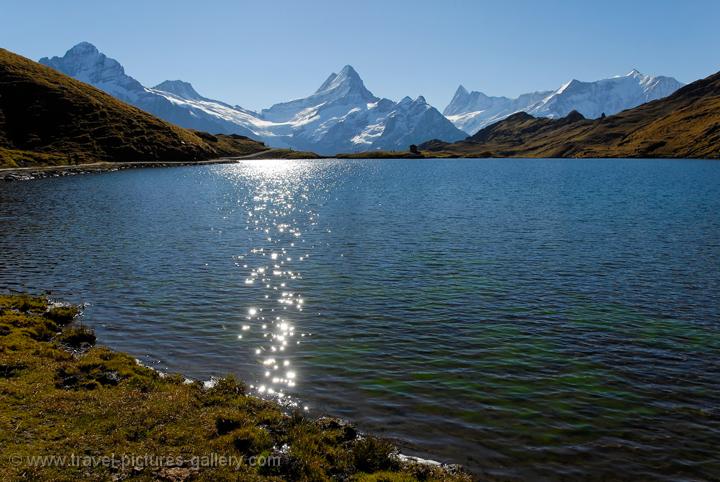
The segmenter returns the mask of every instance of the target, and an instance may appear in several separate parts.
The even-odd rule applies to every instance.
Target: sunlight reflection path
[[[250,189],[251,195],[238,201],[246,218],[246,229],[256,235],[251,238],[257,242],[249,251],[236,256],[235,265],[246,272],[245,286],[252,292],[256,301],[247,307],[246,322],[239,327],[238,340],[254,342],[260,373],[252,387],[260,395],[277,399],[286,405],[295,407],[299,403],[291,396],[300,376],[292,360],[294,350],[309,333],[304,332],[297,325],[297,315],[304,310],[305,299],[295,285],[302,277],[301,267],[311,256],[311,246],[307,246],[299,226],[317,226],[318,214],[311,208],[310,195],[323,187],[309,184],[310,179],[317,180],[318,164],[308,161],[263,160],[238,163],[224,168],[221,174],[237,181],[239,188]]]

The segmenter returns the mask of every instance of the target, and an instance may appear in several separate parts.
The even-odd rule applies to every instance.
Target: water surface
[[[148,365],[202,379],[235,372],[265,396],[280,397],[314,414],[327,413],[350,418],[364,429],[403,440],[404,451],[464,465],[480,474],[501,479],[615,478],[704,480],[720,477],[720,301],[720,163],[709,161],[631,160],[330,160],[322,161],[256,161],[227,165],[137,170],[0,185],[0,290],[48,291],[60,299],[89,303],[84,317],[106,345],[132,353]]]

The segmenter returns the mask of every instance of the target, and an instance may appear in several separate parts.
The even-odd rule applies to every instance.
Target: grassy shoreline
[[[232,164],[242,160],[265,159],[314,159],[321,158],[313,153],[287,150],[269,149],[269,150],[245,156],[225,157],[203,161],[169,162],[156,161],[152,162],[98,162],[74,165],[59,165],[0,168],[0,181],[9,181],[26,180],[94,173],[107,172],[130,169],[175,167],[222,164]]]
[[[13,168],[0,168],[0,181],[8,181],[37,179],[104,172],[109,172],[128,169],[174,167],[234,163],[238,161],[231,159],[216,159],[207,161],[187,162],[99,162],[86,164],[72,165],[46,166],[25,167]]]
[[[327,417],[312,419],[298,413],[286,414],[278,404],[248,395],[244,384],[231,376],[218,380],[211,388],[178,375],[165,375],[138,364],[132,356],[96,345],[94,332],[78,322],[79,307],[51,303],[47,298],[24,295],[0,295],[0,447],[0,480],[188,480],[352,480],[365,481],[472,480],[458,468],[429,466],[402,459],[389,441],[358,433],[350,423]]]

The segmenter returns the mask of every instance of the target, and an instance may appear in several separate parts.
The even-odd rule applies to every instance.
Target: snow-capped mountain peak
[[[316,92],[307,97],[277,104],[261,112],[262,117],[270,121],[283,123],[292,122],[306,122],[313,119],[317,119],[320,110],[329,115],[332,111],[332,117],[337,117],[340,112],[347,112],[354,108],[367,109],[367,104],[379,101],[365,86],[360,76],[350,65],[346,65],[337,74],[333,73],[327,78]]]
[[[328,77],[315,92],[316,94],[325,91],[329,89],[333,82],[337,77],[338,74],[333,72]]]
[[[557,118],[564,117],[575,109],[587,118],[598,118],[603,114],[610,115],[671,94],[683,85],[675,79],[668,77],[655,77],[642,74],[636,68],[624,76],[619,76],[588,82],[581,81],[574,79],[540,102],[530,107],[528,112],[535,116]]]
[[[333,73],[328,78],[321,86],[312,97],[326,97],[330,96],[334,99],[341,97],[354,96],[367,100],[376,100],[375,96],[366,88],[362,79],[355,69],[349,65],[345,65],[337,74]]]
[[[468,92],[464,89],[459,88],[444,113],[456,126],[468,132],[473,133],[488,125],[503,119],[517,112],[523,111],[537,117],[561,118],[576,110],[587,118],[597,118],[603,114],[610,115],[671,94],[683,85],[673,78],[660,76],[656,77],[645,75],[635,68],[625,75],[589,82],[573,79],[560,86],[557,90],[524,94],[514,99],[503,97],[489,97],[480,92]]]
[[[352,152],[360,150],[389,149],[407,149],[407,146],[427,137],[453,138],[458,139],[465,137],[465,133],[456,128],[421,96],[414,100],[407,96],[397,103],[387,99],[379,99],[366,88],[360,76],[351,66],[347,65],[336,74],[331,74],[316,92],[308,97],[272,106],[260,113],[265,120],[293,126],[293,143],[301,149],[311,149],[323,153]]]
[[[316,92],[316,94],[330,91],[338,89],[344,89],[348,90],[355,89],[366,89],[363,82],[359,75],[352,66],[346,65],[341,69],[339,73],[332,73]]]
[[[557,95],[561,94],[565,92],[571,91],[579,86],[581,83],[579,80],[575,79],[571,79],[571,80],[562,85],[559,89],[554,92],[553,95]]]
[[[39,62],[89,84],[93,85],[124,101],[132,103],[145,91],[144,87],[134,79],[126,74],[121,64],[115,60],[104,55],[93,45],[87,42],[80,42],[66,52],[63,57],[41,58]]]
[[[66,56],[74,56],[101,55],[98,49],[92,44],[86,41],[82,41],[74,46],[66,52]]]
[[[157,90],[170,93],[187,100],[205,100],[205,98],[198,93],[190,83],[180,80],[167,80],[153,87],[154,90]]]
[[[455,93],[455,96],[464,96],[469,95],[469,93],[467,89],[461,84],[460,84],[457,89]]]
[[[274,147],[289,147],[300,150],[310,150],[329,155],[337,153],[371,149],[407,149],[410,144],[417,144],[432,138],[453,141],[466,136],[420,96],[414,100],[407,98],[399,103],[376,97],[366,87],[358,72],[350,64],[327,77],[318,90],[309,96],[275,105],[258,113],[202,96],[188,83],[181,80],[168,80],[148,89],[127,74],[117,61],[107,57],[89,43],[82,43],[69,50],[64,57],[44,58],[41,62],[104,90],[114,96],[164,119],[184,127],[216,133],[238,133],[259,139]]]

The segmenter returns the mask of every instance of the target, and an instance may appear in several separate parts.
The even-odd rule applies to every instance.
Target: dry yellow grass
[[[225,156],[243,156],[268,149],[261,143],[242,136],[212,135],[184,129],[161,120],[141,110],[122,102],[95,88],[28,59],[0,48],[0,167],[17,167],[43,165],[79,164],[102,161],[123,162],[190,162]]]
[[[431,141],[420,146],[426,156],[435,152],[450,153],[467,157],[595,157],[662,158],[720,158],[720,72],[707,78],[692,83],[680,89],[670,96],[601,119],[589,120],[572,112],[567,118],[554,120],[534,117],[524,113],[519,113],[485,128],[465,140],[450,144],[439,141]]]

